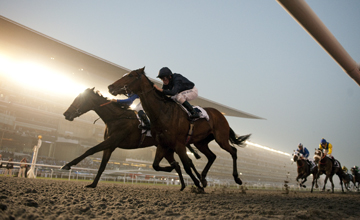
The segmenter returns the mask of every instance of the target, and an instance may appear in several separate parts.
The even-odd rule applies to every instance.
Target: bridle
[[[134,92],[128,88],[130,87],[140,79],[141,79],[141,78],[143,74],[141,72],[138,77],[137,75],[134,80],[127,84],[126,84],[121,88],[118,90],[120,91],[124,90],[125,91],[125,95],[128,96],[128,94],[133,94]],[[140,92],[142,93],[138,93],[136,94],[140,95],[148,93],[154,89],[155,88],[151,87],[152,88],[146,91]]]
[[[78,97],[79,97],[80,101],[80,105],[77,107],[74,106],[74,103],[71,104],[69,108],[73,108],[74,109],[76,114],[75,114],[74,118],[78,117],[84,113],[80,110],[82,107],[84,102],[84,98],[82,93],[80,93]]]
[[[315,152],[314,159],[318,158],[317,159],[319,160],[319,164],[327,164],[324,162],[320,162],[325,158],[325,154],[320,150],[318,150]],[[316,152],[320,152],[320,155],[317,155]]]

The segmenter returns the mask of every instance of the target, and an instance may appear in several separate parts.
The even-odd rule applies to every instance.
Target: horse
[[[344,175],[342,180],[346,189],[349,191],[350,189],[350,183],[352,182],[354,186],[356,186],[355,183],[355,181],[352,174],[348,173],[345,173],[344,171]]]
[[[359,190],[360,177],[360,173],[354,168],[356,167],[352,167],[351,170],[351,172],[353,176],[353,180],[355,187]],[[357,182],[357,187],[356,185]]]
[[[97,145],[89,149],[83,154],[60,168],[64,170],[70,170],[72,166],[77,164],[88,156],[98,152],[103,151],[103,157],[97,174],[93,182],[85,187],[90,188],[95,188],[109,160],[112,153],[116,148],[127,149],[135,149],[148,147],[156,145],[158,144],[154,138],[147,136],[143,137],[141,129],[138,128],[140,123],[134,111],[125,106],[118,103],[111,102],[93,89],[88,88],[83,92],[78,95],[68,109],[64,113],[65,119],[71,121],[85,113],[91,110],[95,111],[104,122],[106,125],[104,136],[104,141]],[[174,152],[168,151],[164,156],[171,165],[166,167],[162,171],[171,172],[174,168],[179,176],[181,184],[181,192],[185,187],[185,183],[182,176],[180,167],[174,158]]]
[[[201,174],[200,180],[204,188],[207,185],[206,176],[211,166],[216,158],[216,156],[209,148],[208,143],[214,139],[220,147],[231,154],[233,161],[233,176],[236,183],[241,185],[242,183],[237,170],[237,149],[230,145],[229,141],[239,146],[243,146],[245,142],[251,135],[246,135],[237,137],[224,116],[221,112],[213,108],[204,108],[209,116],[209,122],[206,119],[190,120],[185,110],[182,109],[180,105],[162,93],[153,88],[153,84],[145,74],[144,67],[130,72],[126,74],[121,78],[112,84],[108,86],[109,92],[113,95],[134,93],[139,96],[143,107],[147,113],[154,128],[151,133],[159,143],[154,160],[153,165],[155,170],[159,169],[159,164],[163,157],[163,153],[170,149],[176,152],[179,156],[186,172],[193,180],[196,186],[200,189],[199,182],[193,175],[189,166],[185,148],[185,143],[193,143],[199,151],[207,157],[208,161]]]
[[[313,192],[314,183],[315,184],[317,189],[318,187],[317,181],[318,177],[317,172],[318,174],[318,169],[316,165],[313,169],[312,171],[311,168],[307,162],[306,160],[301,158],[301,154],[297,151],[294,151],[293,157],[293,161],[297,163],[297,168],[298,176],[296,177],[296,181],[299,182],[299,179],[302,179],[302,181],[300,181],[300,187],[302,187],[306,188],[305,184],[304,186],[303,184],[307,181],[307,177],[311,174],[313,175],[313,179],[312,183],[311,192]]]
[[[334,166],[334,162],[328,157],[319,149],[315,149],[314,158],[314,162],[319,165],[318,166],[318,176],[319,176],[324,173],[326,176],[324,181],[324,185],[322,191],[325,191],[327,180],[329,179],[331,183],[332,188],[332,193],[334,193],[334,186],[333,179],[332,179],[334,174],[337,174],[340,180],[340,184],[342,189],[342,192],[344,192],[343,186],[343,182],[342,180],[345,174],[341,168],[341,164],[338,160],[334,160],[338,163],[338,167]]]

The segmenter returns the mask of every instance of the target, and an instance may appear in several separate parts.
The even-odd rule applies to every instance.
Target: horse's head
[[[314,157],[312,158],[314,158],[314,162],[317,163],[319,163],[323,157],[323,152],[319,149],[315,149]]]
[[[94,88],[91,89],[89,88],[83,92],[78,95],[70,106],[64,113],[63,115],[64,115],[66,120],[72,121],[77,117],[95,108],[95,103],[89,100],[92,98],[98,96],[99,98],[99,94],[95,93]]]
[[[292,160],[295,162],[298,162],[296,161],[300,160],[301,154],[297,151],[294,150],[293,156]]]
[[[141,93],[142,89],[141,84],[142,79],[146,78],[146,80],[148,80],[146,76],[144,71],[145,67],[139,69],[131,71],[131,72],[126,74],[121,78],[112,84],[108,86],[109,91],[112,95],[117,96],[115,95],[122,94],[126,95],[129,94],[134,93],[136,94]]]

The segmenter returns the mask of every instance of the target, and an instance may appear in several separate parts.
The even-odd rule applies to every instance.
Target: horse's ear
[[[140,69],[140,72],[144,74],[145,76],[145,65],[144,67]]]
[[[95,87],[93,87],[92,89],[94,92]]]

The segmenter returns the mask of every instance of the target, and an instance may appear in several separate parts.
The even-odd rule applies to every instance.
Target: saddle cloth
[[[340,164],[339,164],[338,160],[335,159],[334,162],[334,167],[340,168]]]
[[[195,121],[202,118],[207,119],[205,120],[209,121],[209,116],[207,112],[201,107],[199,106],[193,106],[194,110],[198,112],[199,116],[199,118],[195,119]],[[191,114],[185,107],[180,104],[179,104],[182,108],[183,110],[187,112],[188,116],[192,115]]]
[[[309,161],[311,165],[311,167],[309,168],[313,169],[316,165],[314,161],[310,160]]]

